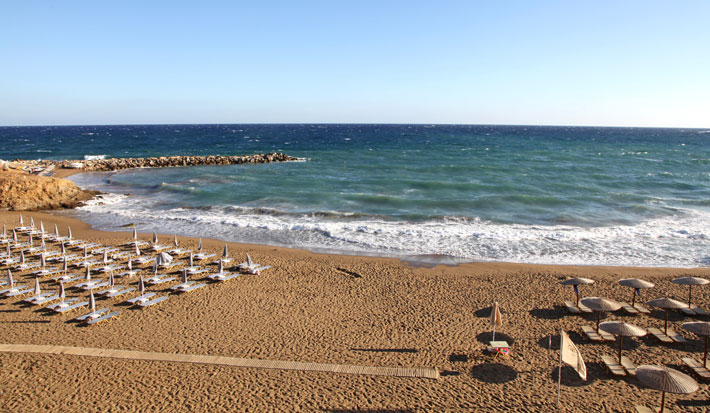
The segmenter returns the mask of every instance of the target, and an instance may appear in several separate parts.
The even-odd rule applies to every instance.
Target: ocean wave
[[[402,256],[436,254],[474,261],[497,261],[552,264],[655,266],[688,267],[710,265],[710,212],[686,210],[679,215],[647,220],[635,225],[619,225],[604,227],[583,227],[572,225],[551,225],[498,224],[473,218],[450,217],[420,222],[383,220],[365,216],[359,219],[326,219],[322,216],[282,214],[245,207],[178,208],[159,210],[146,201],[127,196],[113,195],[79,208],[81,218],[102,229],[117,230],[130,223],[137,223],[139,230],[218,238],[230,241],[270,244],[317,250],[347,251],[357,253]]]

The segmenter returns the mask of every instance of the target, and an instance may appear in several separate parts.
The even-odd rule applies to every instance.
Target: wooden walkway
[[[220,356],[177,354],[124,350],[44,345],[5,344],[0,344],[0,352],[8,352],[57,354],[139,360],[160,361],[222,365],[237,367],[290,370],[368,375],[438,379],[440,374],[436,368],[377,367],[284,361],[252,359]]]

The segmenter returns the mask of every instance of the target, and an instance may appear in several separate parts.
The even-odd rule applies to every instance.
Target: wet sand
[[[285,248],[229,243],[230,254],[238,264],[248,252],[255,262],[274,266],[258,275],[246,275],[180,296],[171,294],[169,300],[144,310],[119,304],[131,296],[97,300],[97,306],[122,311],[119,318],[88,328],[67,321],[85,311],[59,315],[20,305],[17,298],[0,298],[1,343],[44,344],[295,361],[390,367],[437,367],[442,374],[439,380],[276,370],[74,356],[0,353],[0,411],[322,411],[341,410],[370,411],[382,409],[412,411],[554,411],[557,388],[558,329],[568,330],[587,363],[588,381],[582,382],[568,366],[562,369],[561,411],[632,411],[634,404],[657,405],[660,393],[644,387],[635,379],[613,379],[601,363],[602,354],[614,355],[617,343],[594,344],[581,337],[579,326],[594,323],[595,316],[569,316],[560,304],[575,297],[571,288],[558,285],[565,278],[579,276],[595,279],[595,284],[580,287],[581,296],[599,296],[628,301],[632,291],[617,284],[619,278],[638,277],[657,283],[641,300],[667,296],[686,301],[688,288],[669,283],[672,278],[690,274],[710,279],[710,268],[688,269],[557,266],[493,263],[475,263],[429,268],[411,265],[396,259],[320,254]],[[702,357],[703,345],[698,338],[684,332],[689,344],[660,345],[651,337],[624,340],[624,354],[637,364],[665,364],[684,371],[680,357]],[[86,224],[64,216],[30,213],[38,226],[41,219],[49,231],[56,222],[63,236],[70,224],[75,238],[117,246],[130,241],[130,229],[120,233],[95,231]],[[495,336],[511,343],[510,357],[494,359],[484,351],[491,336],[488,318],[492,302],[500,302],[504,322]],[[676,411],[710,411],[708,386],[702,383],[699,391],[691,395],[667,395],[667,403]],[[620,312],[607,315],[604,320],[624,320],[644,327],[663,326],[663,312],[655,311],[649,316],[628,316]],[[694,303],[710,308],[710,286],[693,288]],[[17,227],[19,213],[1,212],[0,223]],[[203,239],[205,249],[219,255],[225,242]],[[670,326],[681,333],[680,323],[692,320],[672,311]],[[180,247],[196,249],[198,240],[179,236]],[[161,244],[171,244],[173,235],[160,235]],[[15,280],[30,282],[32,278],[19,272]],[[135,279],[117,279],[118,284],[137,283]],[[53,289],[49,281],[42,282],[43,290]],[[88,294],[68,289],[68,296]],[[166,287],[148,287],[150,291],[162,292]],[[552,335],[553,350],[548,350],[548,338]],[[150,240],[150,234],[139,234],[143,240]]]

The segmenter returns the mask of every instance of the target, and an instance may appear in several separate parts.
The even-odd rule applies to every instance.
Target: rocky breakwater
[[[95,196],[98,192],[83,190],[68,180],[49,177],[32,175],[20,171],[6,170],[0,172],[0,210],[30,211],[66,208],[72,208]]]
[[[187,155],[181,156],[136,158],[118,158],[87,160],[74,160],[58,161],[55,166],[65,168],[81,169],[85,171],[113,171],[126,169],[139,168],[183,167],[188,166],[211,165],[250,164],[296,161],[301,159],[281,153],[270,153],[268,154],[260,154],[240,156],[191,156]]]

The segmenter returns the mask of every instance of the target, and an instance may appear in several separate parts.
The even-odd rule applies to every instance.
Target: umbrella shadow
[[[577,372],[572,367],[565,365],[562,366],[561,371],[561,385],[569,387],[580,387],[589,385],[601,377],[601,375],[595,371],[601,368],[598,363],[585,363],[587,370],[587,380],[582,380]],[[558,380],[560,370],[559,367],[554,367],[550,374],[550,378],[555,382],[559,381]]]
[[[479,318],[490,318],[491,316],[492,310],[492,306],[488,306],[490,307],[483,308],[475,311],[474,315]],[[500,310],[503,315],[504,311],[499,307]]]
[[[518,376],[518,372],[510,366],[499,363],[486,362],[473,367],[471,373],[472,377],[478,380],[486,383],[501,384],[515,380]]]
[[[493,332],[481,332],[475,337],[478,341],[487,345],[493,338]],[[508,335],[504,333],[500,332],[496,332],[495,335],[496,341],[505,341],[512,346],[515,341],[515,339]]]
[[[563,318],[564,314],[560,306],[554,306],[556,307],[551,309],[547,308],[538,308],[530,310],[529,313],[534,317],[539,319],[550,320],[555,320]]]
[[[685,408],[698,408],[703,407],[706,408],[702,410],[710,410],[710,400],[693,400],[683,399],[681,400],[677,400],[676,404]]]
[[[662,328],[665,317],[665,309],[652,308],[650,314],[648,314],[649,317],[654,318],[660,321]],[[672,322],[676,322],[684,320],[685,316],[680,311],[668,310],[668,319],[669,323]]]

